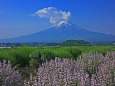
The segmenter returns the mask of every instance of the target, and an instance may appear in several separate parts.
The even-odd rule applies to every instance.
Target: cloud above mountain
[[[40,17],[41,18],[46,18],[50,20],[48,21],[54,25],[58,24],[63,21],[68,21],[70,19],[71,13],[69,11],[67,12],[59,10],[58,10],[54,7],[47,7],[49,8],[45,8],[41,9],[34,13],[34,15],[36,15]]]

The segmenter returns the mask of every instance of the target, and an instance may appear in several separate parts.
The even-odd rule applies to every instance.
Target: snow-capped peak
[[[62,21],[58,23],[57,26],[59,27],[63,25],[67,24],[67,21]]]
[[[68,21],[62,21],[57,24],[52,27],[62,28],[60,27],[64,26],[67,27],[73,25]]]
[[[60,29],[58,30],[63,29],[65,29],[63,28],[68,29],[76,29],[83,30],[83,29],[77,26],[69,21],[62,21],[57,24],[51,27],[51,28],[56,29]]]

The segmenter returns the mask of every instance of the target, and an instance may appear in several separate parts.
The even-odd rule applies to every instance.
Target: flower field
[[[55,60],[50,60],[48,63],[46,60],[45,64],[44,62],[40,68],[38,68],[38,71],[37,71],[35,76],[31,75],[30,74],[30,79],[29,81],[25,81],[25,86],[77,86],[75,85],[82,86],[114,86],[115,84],[115,52],[108,52],[106,56],[101,55],[103,54],[97,53],[93,53],[91,52],[87,54],[82,56],[78,61],[75,61],[71,59],[65,59],[55,58]]]
[[[115,86],[115,50],[114,46],[105,46],[107,47],[99,46],[89,46],[85,47],[42,47],[36,48],[28,47],[9,49],[1,49],[0,56],[0,86]],[[8,57],[9,55],[9,59]]]

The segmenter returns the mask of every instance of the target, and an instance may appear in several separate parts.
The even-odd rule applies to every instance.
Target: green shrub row
[[[0,49],[0,60],[2,61],[3,59],[8,60],[10,60],[14,67],[15,64],[18,67],[34,66],[38,66],[43,62],[47,60],[54,59],[55,57],[66,58],[71,58],[77,60],[80,55],[84,53],[88,53],[90,51],[103,53],[104,56],[107,53],[105,52],[111,51],[115,51],[115,46],[73,46],[69,47],[71,46],[65,47],[61,46],[60,48],[60,46],[52,47],[29,47],[25,46],[23,47],[18,48],[14,47],[16,48],[6,49]]]

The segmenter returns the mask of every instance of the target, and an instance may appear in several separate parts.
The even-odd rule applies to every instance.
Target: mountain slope
[[[8,39],[6,39],[0,40],[0,42],[61,42],[65,40],[72,39],[79,39],[86,40],[92,42],[100,42],[109,41],[113,41],[115,40],[115,36],[113,35],[109,35],[101,33],[93,32],[83,29],[69,22],[61,22],[61,23],[50,28],[46,30],[41,31],[36,33],[24,36],[14,38]]]

